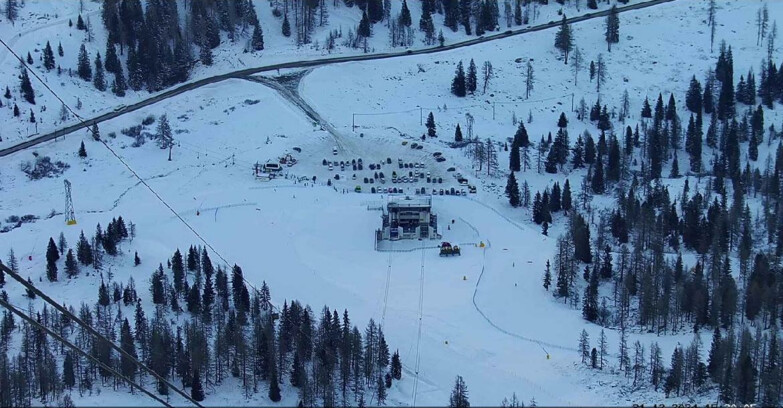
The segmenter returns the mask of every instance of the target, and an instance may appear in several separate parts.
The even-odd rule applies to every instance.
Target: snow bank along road
[[[560,21],[551,21],[548,23],[515,30],[508,30],[498,34],[487,36],[481,36],[477,38],[439,47],[424,48],[416,50],[407,50],[399,52],[372,54],[318,59],[283,63],[240,70],[210,77],[185,84],[136,103],[90,119],[83,119],[78,123],[34,138],[14,146],[0,150],[0,157],[6,156],[13,153],[68,134],[93,125],[142,108],[183,93],[211,84],[233,78],[243,78],[250,75],[282,69],[305,68],[338,63],[373,60],[401,57],[409,55],[422,55],[452,50],[496,40],[557,27]],[[662,4],[670,2],[675,0],[651,0],[617,8],[620,13]],[[588,13],[567,19],[568,23],[575,23],[607,16],[610,10],[598,11],[600,12]]]

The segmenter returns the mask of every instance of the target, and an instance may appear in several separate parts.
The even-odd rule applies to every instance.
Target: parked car
[[[436,160],[438,162],[443,162],[447,160],[444,157],[440,156],[441,157],[437,157]]]

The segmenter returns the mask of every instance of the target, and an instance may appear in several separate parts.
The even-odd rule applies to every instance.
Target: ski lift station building
[[[382,215],[382,229],[376,231],[378,241],[383,240],[418,239],[437,239],[441,237],[437,230],[437,215],[432,212],[432,196],[420,196],[416,197],[404,196],[390,196]]]

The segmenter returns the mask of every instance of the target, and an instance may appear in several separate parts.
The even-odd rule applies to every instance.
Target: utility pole
[[[75,225],[76,223],[75,214],[73,206],[71,191],[71,183],[66,179],[64,180],[65,192],[65,216],[67,225]]]
[[[493,116],[493,120],[495,120],[495,102],[492,103]]]
[[[356,127],[355,122],[355,118],[356,114],[354,112],[352,115],[352,130],[355,130]]]
[[[420,126],[423,125],[423,107],[420,107]]]
[[[574,109],[574,93],[572,93],[571,96],[571,110],[573,113]]]

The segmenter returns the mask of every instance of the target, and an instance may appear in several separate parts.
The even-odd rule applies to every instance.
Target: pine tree
[[[555,39],[555,46],[558,50],[562,52],[564,59],[565,64],[568,64],[568,57],[570,52],[573,48],[573,40],[572,35],[571,28],[567,21],[565,14],[563,16],[559,31],[557,33]]]
[[[77,260],[84,265],[91,265],[94,259],[92,246],[87,240],[85,236],[83,231],[81,231],[78,243],[77,244]]]
[[[138,266],[141,262],[140,258],[139,257],[138,252],[135,252],[134,257],[134,266]]]
[[[282,34],[286,37],[290,37],[291,33],[291,30],[289,21],[286,13],[283,20],[282,25]]]
[[[106,90],[106,83],[104,75],[104,70],[103,65],[101,59],[100,53],[98,53],[94,62],[95,66],[95,74],[93,79],[93,83],[96,89],[102,92]]]
[[[474,94],[477,88],[477,69],[473,59],[471,59],[469,65],[467,75],[465,81],[465,85],[466,89],[470,94]]]
[[[260,24],[256,24],[254,27],[251,39],[251,48],[255,51],[259,51],[264,50],[264,43],[263,32]]]
[[[194,368],[193,371],[192,385],[191,394],[191,398],[198,402],[204,401],[205,397],[204,391],[201,382],[198,368]]]
[[[78,263],[71,249],[69,249],[66,256],[65,266],[65,270],[68,278],[72,278],[79,274],[79,270]]]
[[[586,330],[584,328],[580,334],[578,347],[581,357],[581,363],[585,363],[589,357],[589,352],[590,348],[589,343],[589,336]]]
[[[519,187],[513,171],[509,175],[506,188],[506,196],[508,197],[510,205],[515,208],[520,206],[521,203]]]
[[[608,51],[611,52],[611,43],[619,43],[620,36],[619,35],[619,17],[616,5],[613,5],[608,14],[606,21],[606,27],[605,36],[608,47]]]
[[[275,364],[271,364],[272,370],[271,368],[270,382],[268,394],[269,399],[273,402],[279,402],[281,399],[281,394],[279,385],[278,380],[277,371],[275,368],[274,370]]]
[[[602,369],[604,364],[605,358],[608,352],[608,348],[607,341],[604,330],[603,328],[600,333],[599,342],[600,357],[599,364],[599,368]]]
[[[520,121],[512,143],[512,145],[516,145],[522,148],[524,148],[530,145],[529,137],[525,127],[523,121]]]
[[[427,133],[429,137],[437,137],[436,132],[436,126],[433,113],[431,111],[428,115],[427,119],[425,124],[427,129]]]
[[[550,286],[551,286],[551,279],[552,279],[549,259],[548,261],[547,259],[545,272],[543,280],[543,286],[546,291],[548,291]]]
[[[456,72],[451,87],[451,91],[455,96],[462,97],[466,96],[466,81],[464,69],[461,60],[457,66]]]
[[[391,364],[391,370],[392,378],[396,380],[400,380],[402,375],[402,369],[400,357],[398,351],[394,351],[396,352],[392,355]]]
[[[152,275],[150,282],[151,283],[150,290],[152,297],[153,303],[157,305],[166,305],[165,286],[165,278],[162,264],[159,264],[159,267]]]
[[[71,352],[66,352],[65,357],[63,361],[63,383],[67,389],[72,389],[75,385],[75,378],[73,357]]]
[[[116,70],[114,79],[112,82],[112,88],[111,86],[112,93],[119,97],[124,97],[126,93],[128,86],[125,79],[121,65]]]
[[[412,21],[410,11],[407,4],[407,0],[403,0],[400,17],[400,20],[399,20],[401,24],[407,27],[411,27]]]
[[[58,43],[58,54],[61,58],[62,57],[64,56],[64,52],[61,43]]]
[[[643,106],[641,113],[641,117],[644,118],[652,118],[652,111],[651,106],[649,102],[649,99],[646,97],[644,101]]]
[[[511,148],[509,154],[509,167],[511,172],[520,171],[521,167],[521,161],[519,148],[516,144],[512,142]]]
[[[20,88],[23,96],[26,101],[31,104],[35,105],[35,94],[26,69],[23,66],[21,69],[21,83]],[[14,116],[19,116],[18,109],[15,104],[14,112]]]
[[[593,176],[591,180],[591,185],[592,191],[596,194],[603,194],[605,190],[605,187],[602,155],[599,150],[596,162],[594,166],[593,172]]]
[[[83,43],[80,48],[78,59],[77,73],[80,78],[85,81],[90,81],[92,78],[92,70],[86,48]]]
[[[450,396],[449,405],[450,408],[469,408],[470,406],[467,387],[462,377],[458,375],[456,378],[454,388],[453,388]]]
[[[454,141],[458,143],[463,141],[463,137],[461,129],[459,124],[457,124],[457,128],[456,126]]]
[[[702,92],[701,85],[694,75],[690,82],[689,88],[686,95],[686,106],[691,112],[696,113],[702,111]]]
[[[58,269],[56,263],[60,257],[59,252],[55,244],[54,240],[50,237],[49,243],[47,249],[46,255],[47,265],[47,277],[50,282],[57,281],[57,273]]]
[[[387,396],[387,392],[382,376],[379,374],[377,378],[376,387],[376,400],[379,406],[384,404]]]
[[[49,71],[55,68],[55,60],[53,51],[49,42],[47,41],[43,54],[43,59],[44,67]]]

